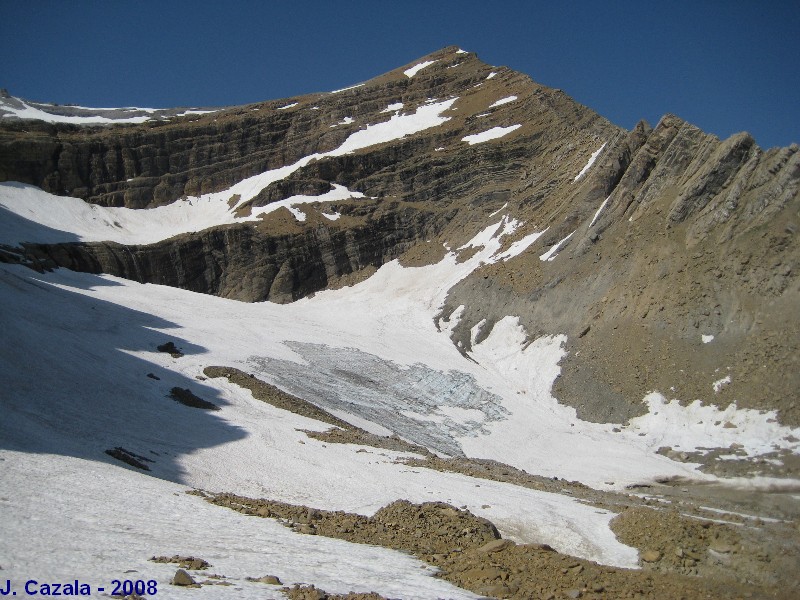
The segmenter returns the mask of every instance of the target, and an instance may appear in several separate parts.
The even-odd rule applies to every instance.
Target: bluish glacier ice
[[[248,360],[248,368],[258,376],[289,392],[328,410],[346,412],[385,427],[403,438],[448,456],[464,456],[457,438],[488,433],[486,427],[487,423],[507,419],[511,414],[503,407],[501,397],[479,387],[473,376],[456,370],[440,371],[419,363],[406,367],[354,348],[333,348],[322,344],[287,342],[285,343],[308,364],[252,355]],[[468,410],[461,419],[447,413],[447,408]]]

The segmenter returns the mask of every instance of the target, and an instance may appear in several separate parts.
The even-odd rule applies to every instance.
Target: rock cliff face
[[[508,261],[484,266],[453,288],[439,318],[447,319],[463,305],[453,339],[468,351],[475,326],[485,320],[476,339],[487,336],[494,321],[516,314],[532,335],[568,333],[568,354],[554,392],[560,400],[574,405],[582,418],[615,422],[642,412],[641,397],[655,389],[682,399],[778,410],[781,421],[800,425],[795,391],[800,388],[800,304],[798,230],[800,226],[800,154],[797,146],[763,151],[747,133],[721,141],[674,116],[665,116],[654,128],[643,122],[626,132],[559,91],[540,86],[520,73],[484,64],[475,55],[448,48],[342,92],[310,95],[135,125],[92,127],[4,121],[0,130],[0,179],[31,183],[55,194],[76,196],[95,204],[143,209],[228,188],[240,180],[339,148],[352,134],[437,101],[456,98],[441,124],[392,141],[311,161],[270,185],[238,209],[242,214],[298,194],[318,196],[338,184],[368,197],[338,201],[325,208],[342,216],[331,222],[313,202],[303,223],[282,209],[261,216],[260,221],[237,223],[185,234],[152,245],[124,246],[112,243],[28,244],[24,253],[34,264],[108,273],[242,300],[287,302],[370,273],[371,269],[399,256],[406,265],[439,260],[443,244],[456,249],[504,212],[525,223],[509,241],[536,231],[546,231],[527,251]],[[493,141],[470,144],[468,136],[509,127]],[[711,383],[728,375],[740,384],[714,392]],[[426,61],[434,61],[410,77],[403,70]],[[561,241],[553,261],[539,258]]]

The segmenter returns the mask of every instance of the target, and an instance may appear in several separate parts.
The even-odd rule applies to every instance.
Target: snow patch
[[[336,94],[355,89],[361,87],[365,85],[365,83],[360,83],[351,86],[331,91],[330,94]]]
[[[734,403],[723,409],[710,405],[704,405],[699,399],[684,407],[677,400],[667,401],[662,394],[654,392],[643,398],[649,409],[647,414],[630,420],[628,429],[637,434],[644,433],[643,439],[654,448],[662,446],[678,446],[685,451],[699,450],[703,448],[728,447],[732,444],[740,444],[743,452],[750,458],[780,449],[790,449],[797,454],[797,445],[784,439],[790,435],[796,435],[799,431],[777,424],[777,411],[761,411],[750,409],[739,409]]]
[[[727,374],[727,376],[712,383],[712,387],[715,393],[719,393],[721,390],[732,382],[731,376]]]
[[[405,70],[404,73],[408,78],[414,77],[419,71],[437,62],[435,59],[431,61],[425,61]]]
[[[575,231],[574,231],[568,235],[553,246],[545,253],[539,257],[541,261],[550,261],[554,260],[557,256],[557,254],[570,238],[574,235]]]
[[[355,121],[352,117],[346,116],[341,121],[329,126],[332,128],[339,127],[337,126],[351,124]]]
[[[280,208],[287,208],[295,217],[299,221],[304,222],[307,216],[297,208],[295,205],[313,203],[323,203],[339,201],[354,198],[365,198],[364,193],[352,191],[346,187],[338,184],[332,184],[333,189],[319,196],[296,195],[282,200],[273,202],[265,206],[253,207],[251,213],[253,217],[259,217],[263,215],[271,213]]]
[[[610,196],[603,201],[593,217],[589,225],[590,229],[592,227],[599,217],[602,212],[605,208],[610,198]]]
[[[396,102],[398,103],[394,103],[390,104],[384,109],[379,112],[383,113],[388,113],[398,111],[402,109],[404,105],[402,102]]]
[[[405,553],[318,536],[297,535],[275,520],[255,518],[205,502],[202,498],[186,494],[187,487],[109,464],[66,456],[34,454],[1,450],[3,469],[3,517],[0,521],[0,548],[4,577],[22,583],[38,573],[48,581],[73,581],[78,573],[81,582],[88,582],[94,591],[113,577],[136,570],[136,579],[156,580],[158,599],[170,600],[207,598],[209,589],[177,588],[169,584],[177,566],[147,561],[148,556],[181,554],[198,556],[208,559],[230,585],[213,586],[213,598],[223,600],[286,599],[279,587],[247,581],[247,577],[256,577],[268,572],[279,577],[283,584],[312,583],[332,593],[377,592],[384,596],[423,599],[437,597],[473,599],[477,596],[435,577],[435,569]],[[190,526],[179,515],[191,515],[190,520],[203,526]]]
[[[278,107],[277,110],[284,110],[292,108],[298,105],[298,102],[294,102],[284,106]]]
[[[219,112],[219,110],[187,110],[177,114],[173,117],[182,117],[188,115],[197,115],[208,114],[216,112]]]
[[[500,106],[514,101],[518,99],[516,95],[512,95],[512,96],[505,97],[499,100],[498,100],[489,106],[489,108],[492,108]]]
[[[518,124],[513,126],[503,127],[494,127],[486,131],[476,134],[466,136],[461,139],[464,141],[471,145],[482,143],[492,140],[501,138],[516,130],[522,126]]]
[[[53,114],[32,106],[21,100],[17,99],[23,108],[18,108],[11,105],[3,105],[2,110],[9,112],[2,117],[10,117],[15,116],[21,119],[34,119],[44,121],[50,123],[62,123],[86,125],[95,124],[143,123],[152,119],[148,115],[118,118],[110,118],[97,115],[83,116],[72,116]],[[110,110],[123,110],[121,109],[86,109],[99,111]]]
[[[451,119],[441,115],[458,100],[454,98],[441,102],[431,101],[421,106],[412,114],[395,114],[389,120],[352,133],[337,149],[324,153],[316,153],[302,158],[293,164],[270,170],[245,179],[222,191],[182,199],[167,205],[149,209],[132,209],[91,205],[77,198],[57,197],[32,186],[10,182],[0,183],[0,205],[18,218],[0,220],[0,234],[4,243],[34,242],[53,243],[78,239],[86,241],[114,241],[127,244],[152,243],[183,233],[200,231],[212,226],[244,221],[252,221],[276,207],[312,201],[329,201],[343,198],[324,195],[320,197],[296,197],[290,204],[287,200],[264,207],[255,207],[249,217],[238,217],[235,210],[250,201],[269,185],[286,177],[315,160],[344,155],[370,146],[395,140],[439,125]],[[232,208],[228,202],[238,196],[238,200]],[[294,215],[301,220],[299,211]]]
[[[503,260],[507,260],[516,256],[522,253],[547,231],[547,227],[545,230],[531,233],[525,236],[521,239],[512,243],[508,250],[495,256],[496,259]]]
[[[715,339],[715,335],[711,335],[704,334],[700,336],[703,344],[707,344],[711,342]]]
[[[603,143],[600,148],[593,153],[590,157],[587,163],[574,179],[573,182],[577,182],[591,167],[594,163],[606,145],[606,143]]]
[[[508,202],[506,202],[501,208],[495,211],[489,215],[490,218],[493,217],[507,208],[508,204]]]

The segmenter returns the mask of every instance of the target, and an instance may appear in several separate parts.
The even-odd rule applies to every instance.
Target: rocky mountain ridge
[[[532,336],[568,333],[568,353],[554,391],[558,400],[575,406],[581,419],[618,423],[645,411],[641,398],[652,389],[682,400],[774,410],[782,423],[800,425],[796,390],[800,388],[800,297],[797,230],[800,225],[800,154],[796,145],[763,151],[747,133],[722,141],[669,114],[654,127],[642,122],[629,133],[556,91],[511,70],[489,66],[452,46],[349,89],[137,124],[96,127],[7,120],[0,121],[0,181],[18,181],[100,205],[144,209],[227,189],[245,178],[341,147],[353,134],[438,101],[455,99],[439,125],[387,142],[308,162],[237,208],[241,214],[296,195],[318,196],[337,184],[367,196],[322,205],[309,202],[305,222],[282,209],[262,215],[259,221],[223,225],[144,245],[124,245],[107,242],[32,243],[0,253],[0,259],[27,262],[40,269],[58,266],[174,286],[246,301],[290,302],[325,288],[354,281],[395,257],[408,266],[436,262],[447,248],[457,249],[490,222],[501,221],[501,210],[523,224],[506,241],[507,246],[542,231],[526,251],[506,261],[484,265],[451,290],[438,321],[443,324],[459,311],[452,339],[464,352],[489,334],[493,324],[507,315],[517,315]],[[781,466],[755,466],[765,474],[795,474],[800,470],[791,457],[781,456]],[[472,144],[469,137],[494,131],[501,137]],[[718,461],[708,467],[736,472],[736,461]],[[341,216],[332,221],[323,214],[323,207]]]

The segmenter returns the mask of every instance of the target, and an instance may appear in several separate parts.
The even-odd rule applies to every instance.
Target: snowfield
[[[176,113],[174,109],[162,109],[131,107],[107,108],[97,108],[72,105],[66,105],[62,106],[44,103],[28,102],[16,97],[0,98],[0,119],[11,118],[16,118],[28,120],[37,120],[49,123],[59,123],[81,125],[138,124],[153,120],[168,119],[193,114],[206,114],[215,112],[219,109],[208,110],[189,109]],[[60,114],[65,112],[77,114]]]
[[[323,292],[291,304],[244,303],[166,287],[64,270],[41,274],[20,266],[0,265],[0,374],[4,387],[0,435],[0,558],[4,576],[19,583],[35,576],[69,580],[77,575],[96,586],[135,570],[136,576],[157,579],[160,597],[208,597],[206,590],[172,588],[166,584],[176,567],[146,562],[151,555],[189,554],[208,560],[235,585],[215,588],[214,598],[281,597],[268,586],[243,579],[273,573],[286,584],[310,582],[331,592],[370,591],[401,598],[473,598],[470,594],[432,577],[431,569],[398,552],[292,533],[273,521],[249,518],[182,493],[193,487],[370,515],[393,500],[444,501],[491,520],[510,540],[548,544],[561,552],[611,565],[636,568],[638,551],[619,542],[608,527],[614,514],[563,495],[402,464],[408,453],[315,440],[302,431],[325,431],[329,425],[267,405],[227,380],[201,377],[208,365],[234,366],[321,406],[345,420],[379,434],[394,433],[443,455],[490,458],[539,475],[580,481],[599,489],[615,489],[664,477],[715,478],[657,453],[662,445],[691,450],[738,444],[750,457],[785,448],[797,453],[800,431],[778,425],[773,414],[727,407],[724,411],[697,403],[685,407],[655,392],[644,399],[651,411],[622,427],[580,421],[574,409],[560,405],[550,392],[564,354],[565,334],[531,339],[515,315],[473,327],[472,350],[464,357],[449,338],[464,309],[436,322],[450,289],[482,264],[501,262],[534,248],[546,226],[518,238],[524,224],[507,213],[499,214],[459,250],[475,249],[462,263],[452,250],[438,263],[412,269],[391,261],[359,285]],[[0,184],[0,243],[13,245],[22,240],[139,239],[160,220],[156,238],[211,218],[211,199],[196,198],[161,212],[100,209],[70,198],[56,198],[28,185]],[[440,123],[451,99],[355,132],[333,153],[344,153]],[[221,410],[205,411],[180,404],[167,397],[173,387],[187,388]],[[291,165],[232,186],[244,198],[297,166]],[[138,472],[105,454],[118,446],[147,460],[150,473]],[[171,340],[186,354],[178,359],[155,348]],[[326,198],[288,198],[282,206],[291,209],[308,202]],[[552,260],[569,235],[540,258]],[[337,185],[330,198],[353,193]]]

